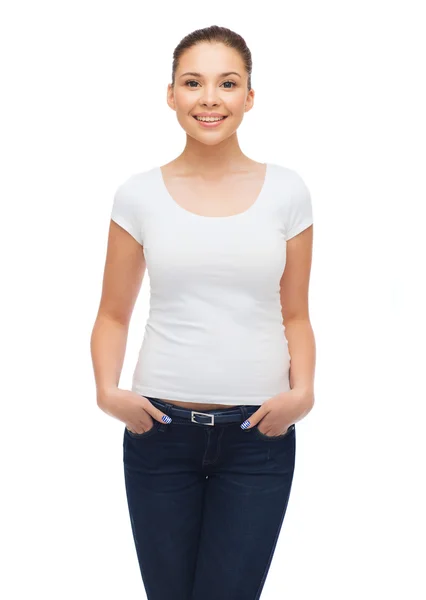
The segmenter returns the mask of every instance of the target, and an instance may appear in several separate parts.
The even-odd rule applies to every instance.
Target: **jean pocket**
[[[254,432],[257,437],[262,440],[267,441],[278,441],[283,439],[287,437],[293,432],[295,428],[295,424],[291,424],[288,428],[286,432],[277,436],[273,436],[267,435],[262,432],[258,429],[258,425],[252,428]]]
[[[151,428],[147,430],[142,433],[137,433],[130,431],[127,427],[126,425],[125,430],[125,431],[127,435],[135,439],[141,439],[149,436],[152,435],[158,431],[159,422],[155,419]]]

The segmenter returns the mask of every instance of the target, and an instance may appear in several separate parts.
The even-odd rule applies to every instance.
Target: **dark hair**
[[[244,39],[237,33],[225,27],[213,25],[205,28],[196,30],[184,37],[178,44],[173,53],[172,80],[172,87],[174,86],[175,80],[175,75],[181,55],[188,49],[201,42],[222,43],[238,51],[244,62],[245,68],[248,75],[248,90],[251,90],[252,59],[250,51]]]

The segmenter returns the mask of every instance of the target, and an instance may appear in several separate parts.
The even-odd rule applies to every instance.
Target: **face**
[[[181,57],[179,65],[175,75],[175,83],[174,90],[169,83],[167,93],[167,101],[169,105],[176,113],[178,121],[187,134],[205,144],[214,145],[234,134],[241,122],[245,113],[252,108],[254,99],[254,91],[247,89],[248,76],[245,69],[243,60],[237,51],[220,43],[200,43],[185,51]],[[221,122],[210,125],[197,121],[193,116],[200,113],[217,113],[226,117]],[[201,75],[188,75],[187,72],[195,72]],[[224,77],[224,72],[234,72]]]

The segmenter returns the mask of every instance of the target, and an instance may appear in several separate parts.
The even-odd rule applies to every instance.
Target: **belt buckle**
[[[195,415],[200,415],[208,417],[212,420],[211,421],[210,423],[201,423],[201,424],[206,425],[214,425],[214,416],[213,414],[203,413],[204,412],[191,411],[191,421],[200,424],[198,421],[195,420]]]

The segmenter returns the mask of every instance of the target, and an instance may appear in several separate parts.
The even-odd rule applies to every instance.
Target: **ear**
[[[254,101],[255,92],[252,88],[248,93],[246,100],[245,107],[245,112],[249,112],[253,107],[254,103]]]
[[[171,84],[168,84],[167,89],[167,103],[172,110],[176,110],[175,107],[174,96],[174,92],[173,88]]]

